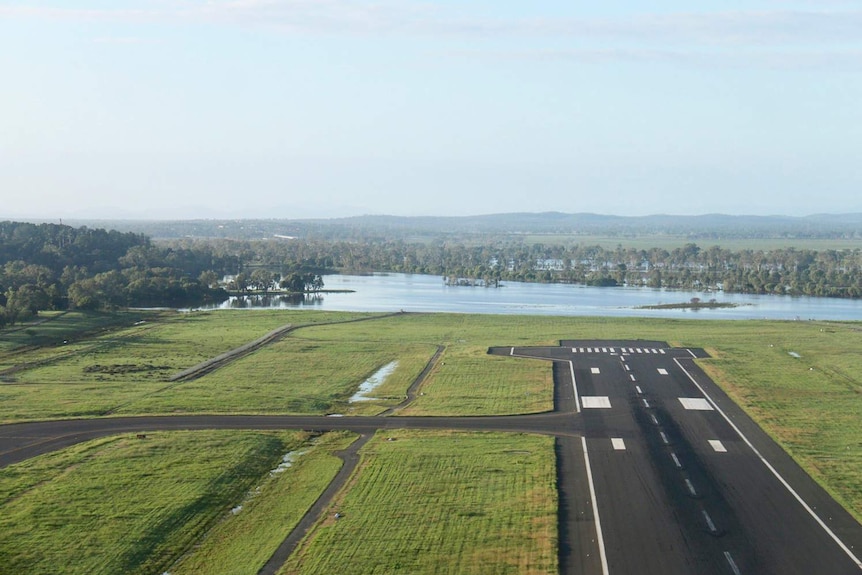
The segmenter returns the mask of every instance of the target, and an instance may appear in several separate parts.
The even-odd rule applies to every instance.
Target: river
[[[273,297],[244,299],[233,298],[213,308],[241,308],[248,309],[277,308],[380,312],[393,311],[581,316],[646,317],[710,319],[862,320],[862,301],[849,299],[713,293],[634,287],[596,287],[568,284],[549,284],[514,282],[504,282],[500,288],[446,286],[440,276],[409,274],[375,274],[371,275],[328,275],[323,278],[326,290],[352,290],[352,293],[325,293],[298,298]],[[689,302],[695,296],[706,302],[715,298],[718,302],[735,304],[734,308],[641,310],[641,306]]]

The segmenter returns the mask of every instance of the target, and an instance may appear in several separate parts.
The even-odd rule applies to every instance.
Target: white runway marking
[[[643,403],[646,408],[649,408],[650,406],[648,400],[644,398],[643,400],[642,398]]]
[[[663,431],[659,433],[664,444],[669,444],[669,440],[665,433]]]
[[[594,374],[600,374],[600,369],[596,367],[592,367],[591,369],[591,373]]]
[[[510,351],[510,356],[513,356],[514,355],[514,351],[515,349],[513,346]]]
[[[627,364],[625,364],[625,369],[626,371],[630,371],[630,366]]]
[[[724,555],[730,567],[735,575],[742,575],[738,567],[732,557],[729,551],[724,551]]]
[[[573,366],[573,362],[569,361],[574,397],[576,404],[576,410],[579,414],[581,412],[581,408],[575,376]]]
[[[654,425],[658,425],[658,421],[655,415],[653,413],[651,416],[652,421]]]
[[[851,550],[825,523],[768,461],[754,446],[733,422],[710,397],[703,388],[688,371],[682,365],[677,359],[674,359],[678,366],[713,405],[718,412],[734,430],[738,435],[788,491],[803,507],[809,514],[821,527],[839,546],[845,553],[848,557],[852,559],[859,568],[862,569],[862,561]]]
[[[624,450],[626,449],[625,445],[624,440],[623,438],[612,438],[611,441],[612,441],[612,445],[614,450]]]
[[[671,453],[671,456],[673,460],[675,465],[678,469],[682,468],[681,462],[680,461],[675,453]]]
[[[635,375],[631,374],[629,376],[632,382],[636,381]]]
[[[603,353],[607,353],[607,348],[603,348],[605,347],[601,348],[602,352]]]
[[[716,529],[715,525],[706,510],[702,510],[702,513],[710,531],[714,533]]]
[[[609,575],[609,571],[607,561],[597,502],[588,453],[587,448],[586,438],[581,437],[590,494],[593,505],[594,517],[596,528],[598,543],[603,575]]]
[[[584,348],[578,348],[580,349],[580,353],[584,353]]]
[[[659,353],[661,354],[665,354],[666,353],[664,349],[659,349]]]
[[[709,444],[716,452],[723,453],[727,452],[727,450],[720,440],[709,440]]]
[[[712,405],[704,398],[678,398],[684,408],[687,410],[691,410],[712,411],[713,409]]]
[[[690,479],[686,478],[685,481],[687,487],[690,493],[693,497],[697,497],[697,493],[693,485],[690,480]],[[712,528],[710,529],[714,531],[714,527],[710,527]]]
[[[587,409],[592,408],[598,408],[603,409],[612,408],[608,396],[584,396],[581,398],[582,402],[583,408]]]
[[[609,348],[609,352],[613,354],[613,353],[617,353],[615,351],[615,348]]]
[[[662,368],[658,368],[657,370],[660,375],[668,375],[668,371],[666,369]]]
[[[636,348],[636,352],[640,354],[641,352],[642,354],[642,349],[640,348]]]
[[[641,386],[636,386],[635,388],[638,394],[642,394],[643,393],[640,387]]]

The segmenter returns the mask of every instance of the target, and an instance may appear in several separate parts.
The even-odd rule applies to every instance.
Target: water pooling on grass
[[[282,473],[293,465],[300,456],[304,455],[307,451],[290,451],[283,456],[281,462],[269,472],[270,476]],[[255,486],[255,488],[248,492],[242,503],[237,505],[230,510],[230,515],[236,515],[243,510],[243,504],[260,493],[261,489],[261,485]]]
[[[352,403],[355,402],[375,400],[376,398],[367,395],[384,382],[389,375],[394,372],[398,364],[398,361],[392,361],[381,368],[362,383],[357,392],[348,401]]]

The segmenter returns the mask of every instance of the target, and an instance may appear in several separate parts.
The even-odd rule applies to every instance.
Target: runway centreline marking
[[[680,469],[682,468],[682,465],[676,454],[672,452],[671,454],[671,458],[672,458],[674,462],[676,467]]]
[[[602,566],[602,571],[603,575],[609,575],[609,572],[599,513],[598,506],[587,447],[586,438],[581,437],[584,456],[585,466],[587,472],[588,484],[594,512],[594,521],[596,526],[597,540],[599,547],[600,558]]]
[[[720,414],[747,445],[789,492],[803,507],[809,514],[821,527],[857,565],[862,570],[862,562],[832,530],[825,523],[804,500],[756,448],[733,422],[715,402],[704,389],[695,379],[682,365],[677,358],[673,360],[713,406],[716,411]]]
[[[717,530],[715,525],[712,519],[706,510],[702,510],[702,513],[705,520],[710,531],[710,532],[715,533]]]
[[[576,382],[574,370],[573,365],[573,361],[570,360],[569,363],[571,375],[573,391],[576,405],[576,409],[577,413],[581,412],[580,402]]]
[[[685,477],[685,482],[688,489],[690,493],[693,497],[697,497],[697,493],[690,479],[686,478]],[[678,462],[678,461],[674,454],[674,460]],[[703,514],[706,514],[705,510]]]
[[[642,394],[643,393],[641,388],[639,387],[641,386],[635,386],[635,388],[638,394]]]

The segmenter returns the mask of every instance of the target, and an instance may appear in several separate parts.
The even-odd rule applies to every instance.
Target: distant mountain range
[[[154,238],[180,238],[187,237],[210,238],[255,239],[279,237],[309,237],[339,239],[384,237],[388,238],[437,237],[475,234],[490,235],[547,234],[625,236],[637,235],[686,237],[693,239],[752,238],[862,238],[862,213],[844,214],[818,214],[801,217],[710,214],[691,216],[669,215],[663,214],[633,217],[580,213],[571,214],[556,212],[529,213],[525,212],[453,217],[368,215],[330,219],[301,219],[195,220],[159,221],[137,220],[74,220],[63,222],[75,226],[101,227],[146,234]]]

